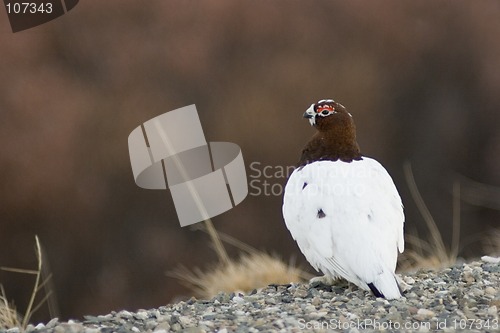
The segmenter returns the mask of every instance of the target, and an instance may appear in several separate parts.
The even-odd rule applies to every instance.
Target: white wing
[[[404,219],[402,203],[394,183],[385,169],[375,160],[365,157],[359,161],[346,162],[338,161],[320,161],[312,163],[294,171],[290,177],[286,186],[284,195],[283,214],[287,226],[306,258],[316,270],[321,270],[324,274],[336,277],[340,276],[367,290],[371,283],[387,298],[396,298],[400,296],[394,277],[398,250],[403,253],[404,247],[403,229]]]

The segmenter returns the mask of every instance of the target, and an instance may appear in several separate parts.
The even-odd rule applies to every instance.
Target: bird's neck
[[[345,127],[341,126],[335,126],[324,129],[318,126],[318,131],[309,142],[304,149],[298,166],[301,167],[312,162],[324,160],[351,162],[354,160],[360,160],[362,157],[359,146],[356,140],[355,130],[354,125]]]

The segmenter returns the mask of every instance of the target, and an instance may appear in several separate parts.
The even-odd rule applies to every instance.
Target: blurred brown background
[[[451,183],[461,175],[492,186],[500,186],[500,42],[500,1],[438,1],[265,1],[108,0],[81,3],[65,16],[36,28],[12,34],[5,12],[0,13],[0,143],[0,266],[35,268],[34,235],[38,234],[50,261],[55,293],[63,318],[106,313],[112,310],[150,308],[165,304],[190,292],[163,273],[180,265],[206,267],[217,260],[205,233],[180,227],[169,191],[143,190],[135,185],[128,156],[127,137],[134,128],[150,118],[185,105],[196,104],[208,141],[230,141],[241,146],[250,182],[267,165],[276,170],[296,163],[302,147],[314,131],[300,116],[311,103],[323,98],[334,98],[347,106],[357,122],[358,140],[364,154],[377,158],[390,171],[402,196],[407,215],[406,230],[426,238],[426,229],[409,193],[403,174],[403,163],[408,159],[412,163],[415,179],[446,241],[450,240],[452,213]],[[281,196],[260,194],[252,187],[244,203],[214,219],[216,228],[257,248],[305,263],[281,218]],[[461,257],[470,258],[485,254],[484,240],[499,224],[498,202],[490,191],[480,197],[463,185]],[[20,310],[24,310],[31,291],[33,278],[0,271],[0,281]],[[278,191],[287,178],[261,176],[252,184],[263,191],[264,179]],[[42,310],[34,320],[48,320]]]

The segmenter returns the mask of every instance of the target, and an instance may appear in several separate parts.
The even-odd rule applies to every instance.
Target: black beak
[[[315,117],[311,114],[310,115],[307,111],[303,114],[303,118],[307,118],[307,119]]]

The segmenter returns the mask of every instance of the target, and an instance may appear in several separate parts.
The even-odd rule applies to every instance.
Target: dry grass
[[[42,289],[46,287],[51,280],[51,273],[44,277],[43,252],[38,236],[35,236],[36,247],[35,250],[38,264],[36,270],[1,267],[0,269],[6,271],[17,273],[27,274],[35,276],[35,280],[32,293],[24,315],[21,320],[15,308],[9,305],[3,287],[1,287],[0,308],[0,327],[6,328],[19,327],[23,330],[27,327],[32,315],[45,303],[48,301],[51,294],[50,290],[46,292],[42,299],[35,304],[37,296]]]
[[[179,279],[181,283],[185,285],[193,291],[197,297],[206,299],[214,296],[221,292],[234,292],[236,291],[247,292],[272,284],[284,284],[292,282],[302,282],[308,280],[312,276],[294,265],[286,263],[279,258],[253,248],[228,235],[217,232],[211,223],[205,225],[204,229],[201,224],[194,227],[208,233],[219,240],[214,246],[219,245],[217,253],[221,251],[221,239],[225,242],[237,247],[242,251],[238,260],[231,259],[225,254],[225,260],[221,258],[219,262],[216,266],[205,271],[198,268],[191,270],[183,266],[179,267],[171,272],[167,272],[168,276]]]
[[[3,286],[0,285],[0,329],[7,329],[15,327],[21,327],[21,322],[19,316],[16,310],[13,306],[8,303]]]
[[[306,274],[296,267],[287,264],[278,258],[263,252],[256,252],[248,254],[242,254],[239,260],[230,260],[226,263],[220,263],[214,268],[204,271],[198,269],[190,270],[185,267],[180,267],[167,275],[178,279],[193,291],[197,297],[208,299],[216,295],[220,292],[234,292],[239,291],[247,293],[254,289],[264,287],[270,284],[286,284],[286,283],[303,281],[307,276]]]
[[[451,266],[456,263],[459,250],[460,223],[460,184],[458,181],[453,184],[453,192],[452,243],[450,250],[446,248],[441,234],[432,215],[426,205],[419,191],[415,181],[410,163],[408,161],[404,166],[405,178],[409,187],[411,195],[419,210],[429,231],[431,240],[429,242],[418,236],[418,232],[414,232],[415,235],[406,234],[405,237],[407,244],[411,245],[412,249],[406,249],[399,261],[401,271],[408,271],[420,268],[434,269],[438,269]]]
[[[408,162],[404,164],[405,177],[412,196],[427,226],[430,236],[430,241],[425,240],[419,236],[417,232],[405,235],[405,240],[412,248],[405,251],[401,257],[399,262],[401,271],[408,271],[420,268],[437,269],[450,266],[456,263],[459,251],[461,215],[461,200],[463,199],[470,203],[478,204],[484,207],[496,209],[500,206],[497,200],[500,196],[500,189],[487,185],[474,182],[462,176],[457,178],[461,180],[454,181],[452,192],[453,200],[452,233],[451,247],[447,249],[444,244],[443,238],[429,210],[420,194],[413,175],[410,163]],[[485,253],[493,255],[500,255],[500,229],[496,229],[483,239],[483,248]],[[461,190],[461,183],[465,181],[464,191]]]

